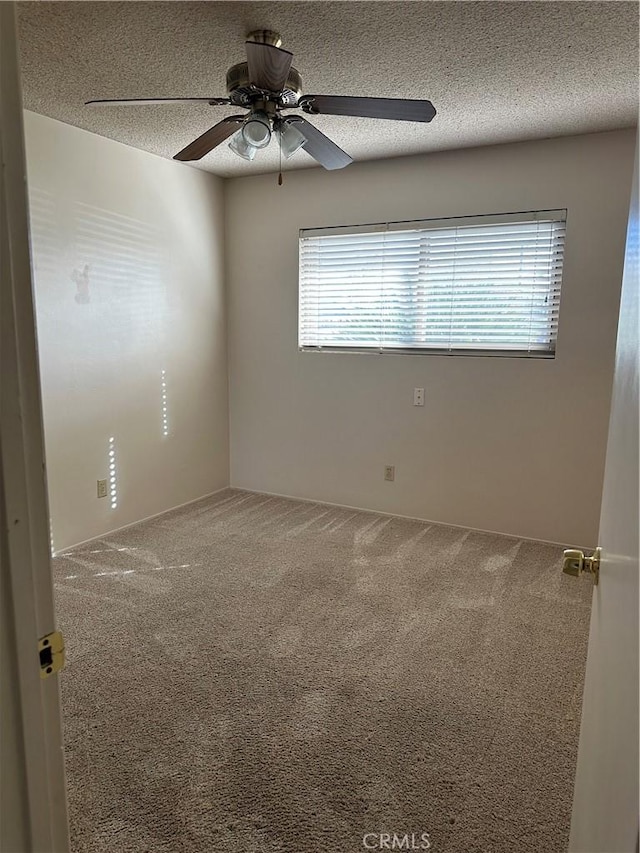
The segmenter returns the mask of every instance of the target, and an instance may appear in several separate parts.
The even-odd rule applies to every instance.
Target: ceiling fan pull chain
[[[282,170],[282,150],[281,139],[278,139],[279,149],[279,165],[278,186],[282,186],[283,181]]]

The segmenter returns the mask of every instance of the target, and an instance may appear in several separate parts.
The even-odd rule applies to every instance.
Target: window
[[[566,217],[565,210],[386,224],[301,230],[299,244],[299,347],[304,350],[496,355],[554,357],[557,333]]]

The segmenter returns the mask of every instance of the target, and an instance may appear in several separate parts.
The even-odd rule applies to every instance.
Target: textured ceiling
[[[303,92],[368,96],[430,98],[439,113],[430,124],[325,116],[312,117],[312,122],[359,161],[446,149],[612,129],[636,124],[638,109],[638,3],[634,2],[520,2],[25,2],[18,4],[24,99],[26,108],[168,158],[221,118],[238,111],[232,107],[189,106],[85,107],[82,102],[91,98],[197,96],[225,96],[226,68],[244,59],[244,38],[251,29],[275,29],[283,34],[282,46],[295,54],[293,63],[303,77]],[[197,164],[222,177],[272,171],[278,168],[277,145],[273,143],[250,164],[236,157],[224,143]],[[317,165],[303,150],[286,163],[286,169]]]

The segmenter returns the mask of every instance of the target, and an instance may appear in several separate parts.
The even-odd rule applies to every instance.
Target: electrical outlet
[[[414,388],[413,405],[416,406],[424,406],[424,388]]]
[[[108,496],[107,479],[98,479],[97,482],[97,498],[103,498]]]
[[[385,481],[394,481],[395,477],[395,466],[389,465],[384,467],[384,477]]]

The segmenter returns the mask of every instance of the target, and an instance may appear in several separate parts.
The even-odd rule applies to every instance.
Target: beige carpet
[[[62,676],[69,800],[74,852],[83,853],[358,853],[377,843],[421,844],[425,832],[435,853],[561,853],[567,846],[591,592],[590,582],[562,576],[558,547],[314,504],[228,491],[54,559],[59,622],[67,641],[68,665]]]

